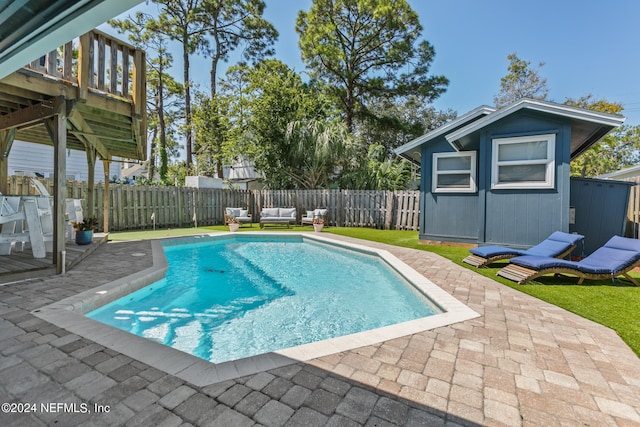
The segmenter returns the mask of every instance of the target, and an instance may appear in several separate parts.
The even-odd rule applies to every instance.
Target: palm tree
[[[285,136],[285,140],[289,148],[286,152],[286,158],[282,159],[283,170],[299,187],[307,189],[328,188],[330,181],[337,175],[348,156],[352,143],[352,138],[344,124],[338,121],[301,120],[289,123]]]

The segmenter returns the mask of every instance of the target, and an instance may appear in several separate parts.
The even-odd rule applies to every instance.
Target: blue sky
[[[640,125],[640,25],[636,22],[640,12],[640,0],[545,0],[526,1],[516,0],[407,0],[419,16],[423,27],[423,37],[434,46],[436,53],[431,69],[432,73],[445,75],[450,81],[447,92],[434,102],[436,109],[453,109],[460,115],[480,105],[492,105],[494,95],[498,92],[500,80],[507,72],[507,55],[514,52],[534,66],[543,61],[545,65],[540,68],[540,74],[547,79],[550,100],[559,102],[589,94],[624,104],[627,124]],[[275,56],[299,72],[304,71],[298,47],[298,36],[294,29],[297,11],[310,9],[311,0],[266,0],[265,17],[275,25],[280,34]],[[209,60],[193,57],[193,81],[203,92],[209,89]],[[182,75],[179,50],[175,51],[176,78]],[[158,6],[142,4],[140,8],[153,12]]]

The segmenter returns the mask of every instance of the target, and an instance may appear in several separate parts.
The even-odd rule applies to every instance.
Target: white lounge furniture
[[[71,240],[75,239],[75,229],[71,223],[74,222],[78,223],[84,221],[82,203],[81,199],[71,199],[67,198],[66,201],[66,231],[68,239]]]
[[[231,219],[235,218],[240,224],[248,223],[252,227],[252,217],[250,213],[249,214],[247,209],[239,208],[234,208],[226,207],[225,210],[224,221],[225,219],[225,225],[228,225]]]
[[[16,244],[21,244],[22,248],[27,241],[31,244],[32,253],[34,258],[45,258],[47,252],[53,252],[53,224],[51,200],[49,197],[35,196],[0,196],[2,208],[0,212],[0,224],[2,224],[2,231],[0,235],[0,255],[9,255]]]
[[[0,223],[1,227],[0,236],[0,255],[10,255],[12,250],[18,248],[23,251],[25,242],[30,242],[33,258],[45,258],[47,253],[53,251],[53,199],[42,183],[35,178],[31,178],[31,181],[41,196],[5,196],[0,194]],[[69,219],[67,223],[67,236],[72,239],[73,231],[69,221],[83,221],[81,199],[67,199],[66,208]]]
[[[65,202],[66,204],[66,227],[65,233],[68,240],[72,240],[75,239],[75,230],[71,222],[83,222],[83,212],[81,199],[77,199],[67,198]],[[43,197],[51,197],[48,191],[42,182],[41,182],[35,177],[31,177],[30,180],[32,184]]]
[[[285,224],[289,228],[291,224],[295,224],[297,216],[296,208],[263,208],[260,213],[259,223],[261,229],[267,224],[281,225]]]
[[[29,235],[24,229],[24,222],[26,218],[24,211],[21,206],[21,196],[0,196],[0,223],[1,227],[0,238],[0,255],[9,255],[16,245],[19,244],[22,251],[25,242],[29,241]]]
[[[301,225],[309,225],[313,224],[314,218],[322,218],[325,225],[328,223],[328,209],[322,209],[315,209],[311,211],[306,211],[306,215],[301,218]]]

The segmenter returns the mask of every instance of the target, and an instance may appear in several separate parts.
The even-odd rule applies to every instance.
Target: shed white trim
[[[488,115],[496,111],[497,109],[484,105],[474,109],[467,113],[438,128],[411,141],[395,149],[394,152],[399,155],[415,163],[420,164],[420,149],[421,145],[449,132],[454,128],[470,121],[476,120],[480,117]],[[457,150],[456,146],[452,144],[453,148]]]
[[[516,102],[465,126],[460,129],[445,136],[448,142],[456,146],[461,146],[460,141],[465,138],[489,125],[510,115],[520,110],[526,109],[569,118],[582,122],[592,123],[598,126],[594,129],[589,138],[572,148],[571,152],[572,158],[579,154],[601,138],[614,128],[619,126],[625,121],[625,117],[559,104],[544,101],[528,99],[524,98]]]

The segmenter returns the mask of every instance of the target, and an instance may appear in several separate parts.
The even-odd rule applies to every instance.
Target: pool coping
[[[428,295],[443,312],[430,316],[380,328],[298,346],[236,360],[216,364],[178,350],[115,328],[84,316],[89,311],[163,278],[168,267],[162,246],[162,240],[195,239],[210,236],[214,238],[245,237],[252,235],[265,236],[265,232],[245,232],[241,233],[216,233],[193,236],[151,240],[153,266],[139,272],[75,295],[33,311],[34,315],[57,326],[168,373],[198,386],[203,386],[337,353],[445,326],[479,317],[480,315],[456,299],[388,251],[356,243],[341,241],[310,232],[294,233],[269,233],[269,236],[285,236],[300,235],[304,238],[334,245],[344,246],[360,251],[377,254],[418,289]]]

